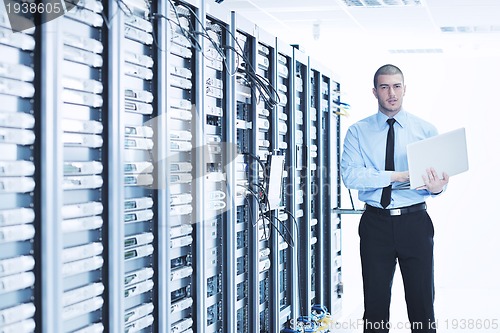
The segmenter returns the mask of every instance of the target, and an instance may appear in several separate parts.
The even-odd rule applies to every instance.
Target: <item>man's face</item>
[[[381,111],[388,116],[392,116],[401,110],[404,95],[405,95],[406,86],[404,84],[402,75],[398,74],[393,75],[380,75],[378,78],[377,87],[372,89],[375,96],[378,100],[379,106]]]

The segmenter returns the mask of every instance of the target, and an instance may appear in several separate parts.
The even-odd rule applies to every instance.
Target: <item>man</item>
[[[362,120],[351,126],[346,134],[341,164],[342,176],[346,188],[358,190],[359,198],[366,203],[366,209],[361,218],[359,226],[360,246],[364,294],[364,332],[388,332],[390,327],[389,318],[389,311],[392,283],[396,265],[398,260],[403,279],[408,316],[412,327],[412,332],[435,332],[433,258],[433,239],[434,231],[432,222],[426,211],[425,198],[441,193],[448,182],[449,178],[445,173],[440,177],[433,168],[427,169],[427,175],[423,175],[425,186],[417,190],[392,190],[392,184],[409,181],[406,144],[436,135],[437,131],[433,125],[405,111],[402,106],[406,89],[403,74],[398,67],[389,64],[381,67],[375,72],[373,93],[378,101],[378,113]]]

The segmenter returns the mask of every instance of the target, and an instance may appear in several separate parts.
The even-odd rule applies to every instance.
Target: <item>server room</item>
[[[0,2],[0,333],[310,333],[477,333],[500,333],[500,219],[495,213],[500,185],[498,159],[500,108],[496,98],[500,89],[500,0],[5,0]],[[411,146],[422,146],[418,156],[410,155]],[[423,172],[415,166],[430,161]]]

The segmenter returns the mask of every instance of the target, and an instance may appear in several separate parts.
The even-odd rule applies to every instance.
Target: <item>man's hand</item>
[[[409,181],[409,171],[404,171],[402,172],[393,172],[391,175],[391,182],[404,182]]]
[[[427,175],[422,175],[423,180],[425,184],[421,189],[426,189],[430,192],[434,194],[440,193],[443,189],[446,184],[448,184],[449,180],[449,176],[444,172],[443,171],[443,176],[442,180],[437,174],[436,170],[433,168],[428,168],[430,169],[426,169]]]

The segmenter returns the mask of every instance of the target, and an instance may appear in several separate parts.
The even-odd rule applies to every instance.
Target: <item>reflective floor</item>
[[[437,333],[495,333],[500,332],[500,285],[496,288],[483,288],[478,284],[474,289],[468,288],[447,288],[445,282],[454,279],[448,272],[441,272],[436,281],[436,291],[435,306]],[[342,311],[334,316],[336,323],[333,333],[362,333],[363,302],[361,272],[359,257],[359,239],[357,235],[357,231],[359,216],[344,219],[342,224],[343,232],[343,245],[342,243],[344,294],[343,307]],[[393,285],[391,309],[391,333],[410,333],[411,331],[407,316],[403,285],[399,270],[397,268]],[[480,272],[471,272],[470,278],[472,282]]]

